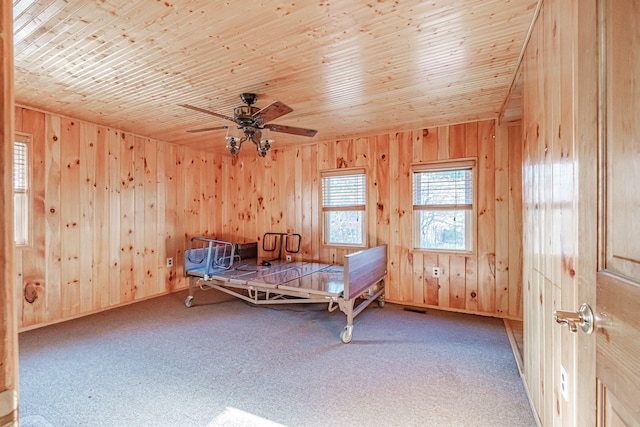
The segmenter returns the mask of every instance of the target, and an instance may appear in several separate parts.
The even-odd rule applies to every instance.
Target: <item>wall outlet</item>
[[[166,266],[168,267],[172,267],[173,265],[173,259],[172,257],[168,257],[166,260]]]
[[[565,369],[561,364],[560,367],[560,391],[564,400],[568,402],[569,398],[568,397],[568,375]]]
[[[440,276],[440,268],[438,267],[433,267],[432,273],[432,277],[437,278],[441,277]]]
[[[286,255],[286,260],[287,262],[291,262],[292,260],[292,256],[290,255]]]

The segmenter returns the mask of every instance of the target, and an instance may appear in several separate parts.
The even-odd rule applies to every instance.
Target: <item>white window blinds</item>
[[[323,208],[357,207],[363,209],[366,203],[366,181],[364,172],[346,175],[327,175],[322,177],[322,200]]]
[[[463,169],[427,171],[417,171],[413,173],[414,197],[414,207],[424,206],[469,207],[473,202],[473,178],[472,167]]]
[[[16,134],[14,144],[13,169],[14,209],[14,238],[17,246],[29,246],[29,229],[31,221],[30,215],[29,172],[29,137],[20,134]]]
[[[17,193],[23,193],[27,191],[28,187],[28,149],[27,144],[19,142],[14,142],[14,162],[13,173],[14,191]]]

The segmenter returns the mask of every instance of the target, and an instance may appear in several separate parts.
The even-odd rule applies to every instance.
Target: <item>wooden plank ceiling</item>
[[[224,130],[191,134],[187,130],[229,124],[222,119],[176,106],[181,102],[232,116],[234,107],[241,105],[240,92],[258,93],[257,108],[279,99],[294,110],[273,123],[319,130],[314,139],[277,133],[274,146],[368,135],[496,117],[506,101],[538,0],[394,1],[321,0],[317,1],[241,0],[235,1],[179,0],[14,0],[15,85],[16,103],[85,120],[153,138],[217,152],[225,152]]]

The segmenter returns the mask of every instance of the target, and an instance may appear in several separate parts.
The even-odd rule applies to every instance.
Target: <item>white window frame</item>
[[[32,214],[33,210],[32,183],[32,140],[30,135],[21,133],[15,133],[14,138],[13,173],[14,211],[14,239],[16,248],[27,248],[32,246]],[[18,155],[17,150],[19,145],[24,147],[25,151],[26,159],[20,163],[25,169],[18,171],[17,166]],[[18,185],[18,172],[22,176]]]
[[[475,158],[466,158],[462,159],[439,161],[411,165],[411,193],[413,208],[413,250],[429,252],[462,254],[466,255],[475,253],[476,249],[477,235],[477,217],[476,213],[477,199],[477,162]],[[471,190],[472,192],[471,203],[429,204],[415,204],[415,174],[434,172],[456,171],[454,170],[471,170]],[[465,213],[465,249],[430,247],[421,247],[421,237],[420,214],[425,211],[436,211],[434,210],[455,211],[460,211]]]
[[[341,169],[321,171],[321,182],[320,201],[322,221],[322,236],[323,245],[329,246],[346,247],[367,247],[367,210],[366,206],[367,194],[367,177],[365,168],[344,168]],[[332,177],[358,176],[363,175],[363,193],[359,198],[358,203],[350,204],[344,204],[340,203],[339,206],[333,206],[325,205],[327,198],[326,189],[326,185]],[[330,227],[331,227],[330,216],[336,212],[359,212],[361,223],[360,233],[361,241],[357,243],[341,241],[330,241],[331,232]]]

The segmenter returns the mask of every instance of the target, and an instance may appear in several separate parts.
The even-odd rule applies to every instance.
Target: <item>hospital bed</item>
[[[278,233],[266,233],[263,238],[263,252],[275,255],[269,259],[258,260],[257,243],[235,244],[231,242],[198,237],[192,238],[184,256],[184,275],[189,278],[189,294],[184,302],[187,307],[192,307],[196,289],[215,289],[256,305],[276,304],[327,303],[329,313],[339,309],[347,316],[347,323],[340,335],[343,344],[352,340],[354,318],[372,302],[377,300],[379,305],[384,307],[384,280],[387,270],[387,246],[381,245],[344,256],[344,265],[297,261],[287,261],[288,254],[299,252],[300,236],[296,234]]]

